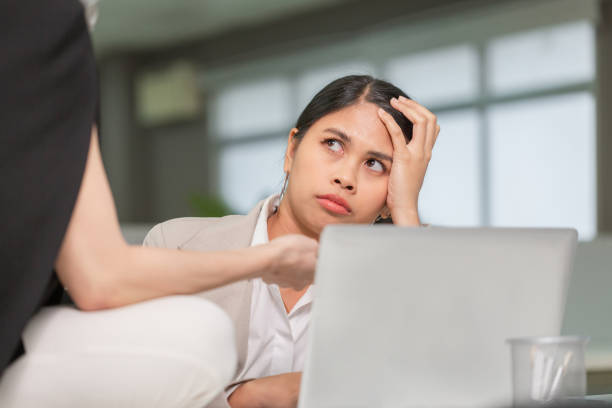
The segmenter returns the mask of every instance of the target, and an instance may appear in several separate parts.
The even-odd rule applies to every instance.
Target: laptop
[[[405,228],[390,226],[336,226],[326,227],[322,235],[315,281],[316,287],[311,318],[309,349],[302,378],[299,408],[471,407],[511,406],[511,370],[510,349],[505,340],[516,337],[560,335],[566,293],[578,235],[574,229],[454,228]]]

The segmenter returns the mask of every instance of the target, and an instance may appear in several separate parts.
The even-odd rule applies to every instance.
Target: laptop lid
[[[322,233],[310,332],[311,339],[300,392],[299,408],[356,407],[463,407],[506,405],[511,402],[511,375],[510,352],[505,340],[512,337],[559,335],[566,292],[578,234],[573,229],[429,228],[402,228],[391,226],[344,226],[330,226]]]

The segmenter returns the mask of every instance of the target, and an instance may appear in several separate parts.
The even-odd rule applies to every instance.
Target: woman
[[[392,219],[395,225],[418,226],[418,196],[439,130],[435,116],[389,83],[366,76],[348,76],[332,82],[317,94],[304,110],[289,135],[284,164],[286,180],[281,197],[273,196],[260,203],[246,216],[230,216],[219,219],[191,218],[171,220],[153,227],[145,239],[145,245],[178,248],[193,250],[229,249],[260,245],[287,234],[300,234],[317,240],[326,225],[337,223],[371,224],[379,217]],[[238,347],[238,372],[225,395],[216,399],[211,407],[281,407],[294,407],[297,402],[313,288],[309,286],[300,290],[269,285],[259,279],[251,279],[202,294],[228,312],[235,324]]]
[[[3,56],[0,66],[0,129],[2,140],[0,152],[0,210],[3,225],[0,246],[0,323],[0,407],[205,406],[233,376],[236,357],[233,328],[226,314],[208,300],[182,296],[257,276],[284,286],[300,288],[312,281],[318,243],[301,236],[284,237],[265,246],[204,253],[127,246],[121,234],[112,197],[101,159],[96,128],[97,92],[95,64],[82,6],[75,0],[5,0],[0,3],[0,47]],[[65,287],[78,307],[41,307],[57,303],[57,294]]]

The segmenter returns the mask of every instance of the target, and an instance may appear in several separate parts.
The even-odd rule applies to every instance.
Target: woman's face
[[[326,224],[349,223],[357,224],[372,223],[385,207],[393,147],[388,131],[377,115],[378,105],[366,102],[362,102],[327,115],[315,122],[306,133],[299,144],[295,143],[293,136],[297,130],[293,129],[290,135],[285,159],[284,170],[289,173],[289,182],[285,196],[296,223],[312,235],[318,236]]]

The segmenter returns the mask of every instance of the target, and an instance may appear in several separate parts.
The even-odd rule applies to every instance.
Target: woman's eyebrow
[[[393,161],[392,157],[382,153],[374,151],[368,151],[367,154],[368,155],[381,160],[385,160],[388,161],[392,163]]]
[[[341,131],[335,128],[327,128],[323,131],[326,132],[328,132],[334,134],[340,138],[349,145],[351,143],[351,139],[348,135]]]
[[[351,142],[351,138],[345,133],[338,129],[334,128],[326,128],[323,132],[328,132],[333,134],[337,136],[348,144],[352,143]],[[374,151],[368,151],[367,154],[378,159],[388,161],[392,163],[393,162],[392,157],[383,153]]]

